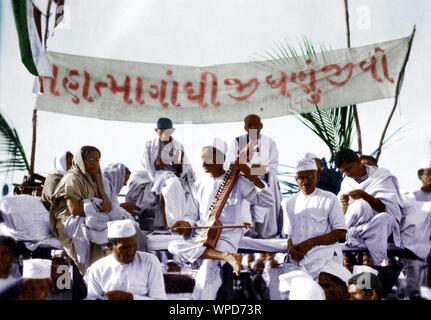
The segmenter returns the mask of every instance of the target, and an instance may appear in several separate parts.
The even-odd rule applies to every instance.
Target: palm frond
[[[5,174],[6,176],[10,173],[14,171],[29,171],[29,166],[26,155],[18,134],[15,128],[11,127],[5,117],[0,113],[0,174]]]

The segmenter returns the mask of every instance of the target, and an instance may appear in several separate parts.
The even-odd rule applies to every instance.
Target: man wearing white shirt
[[[300,269],[310,274],[313,278],[317,278],[322,268],[328,263],[333,261],[342,265],[343,261],[341,246],[338,242],[343,241],[347,231],[340,202],[336,196],[330,192],[316,188],[317,180],[317,167],[315,161],[310,159],[302,159],[297,163],[295,179],[301,191],[296,194],[285,203],[284,218],[284,233],[288,235],[288,248],[289,256],[287,256],[286,267],[289,270]]]
[[[267,183],[273,198],[273,204],[269,207],[264,207],[244,201],[242,208],[243,215],[246,222],[257,222],[259,238],[269,238],[277,236],[280,232],[282,227],[281,192],[277,177],[278,171],[278,150],[275,141],[266,135],[260,134],[263,126],[259,115],[251,114],[244,118],[244,128],[247,134],[237,137],[228,148],[227,159],[229,163],[234,161],[238,155],[239,151],[243,149],[251,140],[256,140],[256,144],[253,156],[246,164],[251,168],[252,175],[258,175],[261,180]]]
[[[108,249],[112,250],[112,254],[97,261],[89,268],[85,278],[88,292],[86,300],[140,300],[167,299],[164,282],[162,268],[160,263],[156,256],[145,252],[137,252],[137,246],[136,231],[131,219],[112,221],[108,222]]]
[[[226,173],[223,167],[226,145],[219,139],[215,139],[212,145],[203,147],[201,155],[205,172],[210,174],[195,185],[189,209],[184,216],[183,220],[176,222],[172,227],[173,231],[183,235],[187,239],[173,241],[169,244],[168,251],[191,263],[201,258],[202,263],[196,278],[196,282],[193,294],[193,300],[214,300],[221,284],[220,269],[225,262],[229,263],[238,276],[241,269],[242,254],[237,253],[239,242],[243,234],[243,229],[235,228],[222,230],[215,248],[210,248],[193,242],[192,229],[184,229],[193,226],[202,226],[208,218],[210,211],[210,206]],[[267,186],[260,182],[251,183],[248,179],[254,180],[248,173],[244,176],[240,176],[234,185],[221,213],[219,219],[223,226],[242,225],[241,204],[245,199],[252,203],[267,206],[272,205],[272,198]],[[248,166],[244,164],[239,169],[247,172]],[[256,187],[263,188],[259,191]]]

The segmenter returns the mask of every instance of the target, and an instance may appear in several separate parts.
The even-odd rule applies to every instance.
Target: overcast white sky
[[[68,14],[65,28],[56,31],[53,37],[48,40],[48,50],[79,55],[158,63],[194,65],[199,66],[250,61],[257,54],[263,54],[264,50],[275,46],[276,42],[285,39],[294,44],[305,34],[316,44],[322,42],[335,49],[346,47],[346,31],[343,0],[120,0],[66,1]],[[431,73],[430,51],[431,1],[415,0],[349,0],[352,47],[409,36],[415,23],[417,30],[397,110],[388,131],[388,135],[401,126],[405,126],[403,138],[383,151],[379,165],[388,168],[397,176],[403,189],[412,191],[420,187],[416,174],[418,163],[424,158],[431,157],[431,111],[429,104],[430,81],[425,76]],[[96,145],[102,152],[102,166],[112,162],[122,162],[134,171],[142,154],[145,141],[155,137],[154,124],[109,121],[38,111],[38,120],[35,171],[41,174],[47,174],[55,154],[65,150],[77,151],[82,145]],[[32,93],[33,79],[20,61],[18,42],[10,0],[0,0],[0,110],[17,130],[30,162],[32,131],[32,115],[35,97]],[[280,163],[291,165],[307,151],[329,158],[329,152],[326,146],[304,126],[291,116],[263,120],[263,133],[272,137],[278,145]],[[216,134],[227,141],[243,133],[243,124],[238,122],[206,125],[178,125],[175,136],[183,142],[197,173],[201,173],[199,154],[202,138]],[[358,105],[365,154],[376,150],[385,122],[393,105],[393,98]],[[15,182],[20,182],[21,174],[15,174]],[[356,137],[352,148],[357,148]]]

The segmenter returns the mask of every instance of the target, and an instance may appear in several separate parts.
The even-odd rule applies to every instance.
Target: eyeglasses
[[[309,175],[305,176],[296,176],[295,179],[301,181],[307,180],[311,180],[315,178],[315,175]]]
[[[100,158],[94,158],[92,157],[86,160],[87,161],[91,164],[93,164],[97,162],[97,163],[100,162]]]

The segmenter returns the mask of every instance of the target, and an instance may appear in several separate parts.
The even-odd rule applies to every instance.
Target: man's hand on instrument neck
[[[192,233],[192,231],[190,223],[186,221],[177,221],[170,227],[172,231],[172,232],[177,233],[186,237],[190,237]]]

